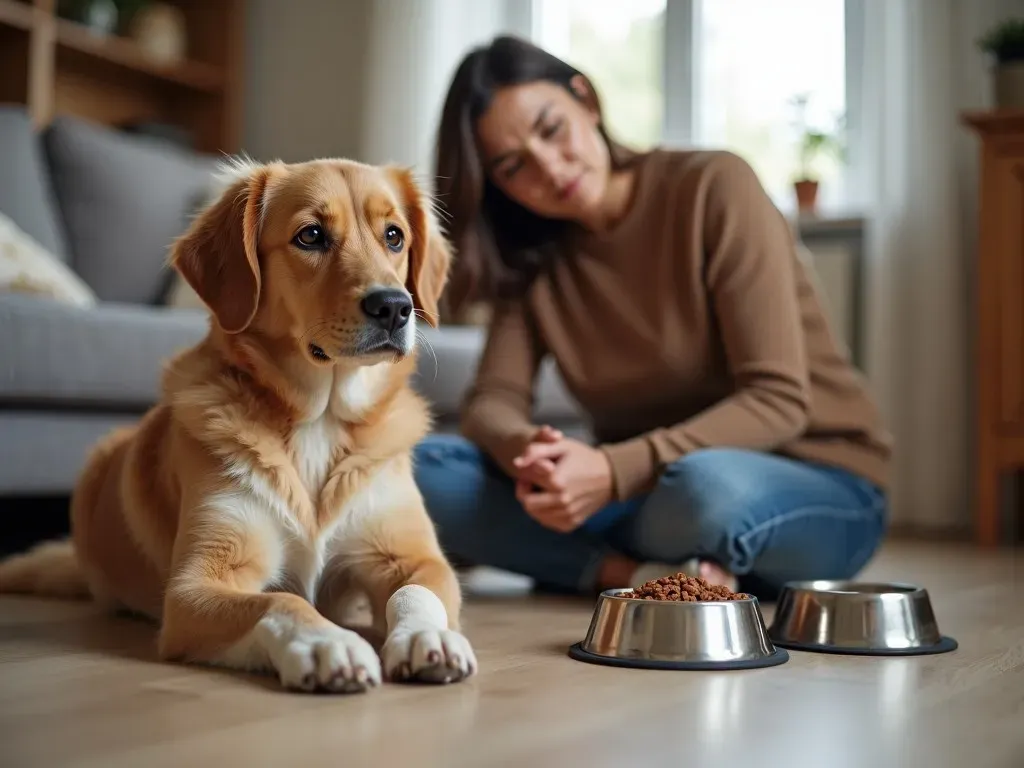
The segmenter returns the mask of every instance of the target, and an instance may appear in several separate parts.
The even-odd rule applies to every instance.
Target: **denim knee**
[[[451,460],[482,463],[484,459],[483,453],[480,448],[466,438],[458,434],[444,433],[434,433],[429,435],[414,447],[413,455],[416,462],[422,462],[432,465]]]
[[[654,558],[675,563],[694,556],[715,560],[737,575],[754,572],[774,585],[793,578],[828,578],[860,565],[876,545],[884,528],[885,497],[863,480],[843,470],[811,464],[773,454],[724,448],[700,450],[669,466],[639,512],[634,530],[635,546]]]
[[[730,540],[735,536],[744,511],[762,493],[757,480],[742,472],[743,451],[724,448],[712,448],[694,452],[666,467],[640,512],[636,525],[636,545],[653,558],[672,562],[690,557],[713,554],[728,548]]]
[[[453,525],[473,514],[479,506],[489,478],[486,459],[482,451],[474,444],[459,435],[435,434],[428,437],[415,447],[413,453],[414,478],[430,517],[438,524]]]

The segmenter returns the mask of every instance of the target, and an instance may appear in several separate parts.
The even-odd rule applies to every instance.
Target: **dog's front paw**
[[[431,683],[445,683],[458,682],[477,673],[477,661],[471,645],[465,636],[455,631],[426,629],[410,631],[397,627],[388,637],[382,651],[385,673],[388,679],[396,681],[415,681]]]
[[[372,646],[357,633],[338,627],[302,628],[294,630],[270,656],[283,686],[290,689],[347,693],[362,692],[381,683],[382,678],[380,661]]]

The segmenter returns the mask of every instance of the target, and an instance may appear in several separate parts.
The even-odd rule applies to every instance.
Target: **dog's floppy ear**
[[[227,333],[237,333],[246,329],[255,315],[261,291],[261,274],[257,254],[257,247],[263,200],[270,173],[270,167],[254,164],[233,170],[231,181],[221,195],[195,219],[186,233],[177,239],[173,247],[170,262],[211,311],[220,327]]]
[[[406,288],[412,296],[415,308],[419,310],[430,326],[437,328],[440,320],[439,304],[448,280],[452,257],[451,246],[438,225],[429,201],[408,170],[392,167],[391,171],[398,184],[404,209],[412,229],[412,234]]]

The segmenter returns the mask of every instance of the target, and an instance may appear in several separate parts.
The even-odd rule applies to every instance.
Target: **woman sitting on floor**
[[[746,162],[727,151],[627,151],[609,138],[594,89],[584,74],[525,41],[503,37],[468,54],[456,72],[444,106],[437,157],[438,199],[448,217],[458,260],[448,295],[456,310],[480,299],[494,306],[487,343],[463,411],[463,437],[432,436],[417,449],[417,479],[446,550],[458,559],[517,572],[551,588],[592,593],[682,571],[769,599],[787,579],[851,578],[870,560],[885,532],[889,439],[860,378],[830,329],[790,229]],[[551,354],[569,390],[589,416],[597,443],[591,446],[531,420],[534,381],[544,356]]]

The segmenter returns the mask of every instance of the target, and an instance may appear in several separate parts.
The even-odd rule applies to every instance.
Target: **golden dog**
[[[417,315],[434,325],[450,262],[449,247],[414,179],[404,170],[339,159],[296,164],[236,162],[227,167],[226,188],[174,245],[170,261],[211,310],[210,330],[202,342],[173,359],[164,373],[161,401],[134,427],[112,434],[94,449],[73,493],[70,542],[49,543],[0,564],[0,591],[60,595],[81,594],[158,619],[161,658],[275,672],[286,688],[360,692],[389,680],[455,681],[475,674],[477,663],[471,645],[458,630],[461,601],[456,575],[442,553],[413,477],[411,449],[430,429],[429,409],[408,384],[415,367]],[[349,599],[366,595],[378,630],[386,637],[380,657],[362,636],[339,625]]]

